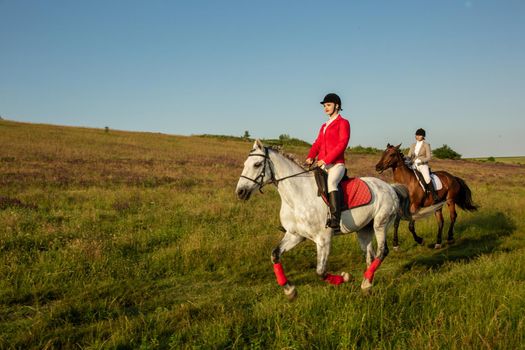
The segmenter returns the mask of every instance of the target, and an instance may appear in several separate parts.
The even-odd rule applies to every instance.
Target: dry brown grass
[[[57,127],[53,126],[17,123],[2,121],[0,125],[0,186],[7,187],[43,186],[72,187],[107,186],[122,185],[152,187],[170,185],[176,190],[186,190],[193,187],[220,186],[228,185],[235,181],[251,145],[247,140],[246,147],[239,147],[239,141],[197,137],[172,136],[153,133],[130,133],[112,130],[108,133],[98,129]],[[445,170],[470,182],[518,186],[525,184],[525,166],[499,163],[482,163],[474,161],[436,160],[431,163],[432,170]],[[391,182],[391,171],[379,175],[374,169],[379,157],[372,155],[347,154],[347,165],[350,176],[375,176]],[[303,147],[291,147],[285,151],[295,153],[299,159],[305,159],[308,150]]]
[[[0,137],[0,186],[7,187],[44,186],[71,187],[107,186],[120,185],[151,187],[170,185],[176,190],[186,190],[193,187],[220,186],[230,183],[236,174],[231,170],[242,166],[244,151],[232,151],[232,142],[198,137],[178,137],[166,135],[142,133],[129,133],[118,131],[111,131],[107,133],[97,129],[61,127],[18,123],[2,121]],[[211,171],[215,176],[208,176]]]

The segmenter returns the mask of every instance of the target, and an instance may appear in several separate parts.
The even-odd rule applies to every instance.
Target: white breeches
[[[431,182],[430,174],[429,172],[429,168],[427,164],[421,164],[417,166],[416,166],[418,171],[420,171],[423,176],[425,181],[427,184]]]
[[[328,186],[328,192],[337,191],[338,189],[338,185],[344,175],[345,171],[345,165],[342,163],[338,163],[332,165],[332,164],[325,166],[325,170],[327,170],[328,174],[327,184]]]

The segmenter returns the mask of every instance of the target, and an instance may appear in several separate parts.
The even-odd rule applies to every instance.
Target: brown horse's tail
[[[458,182],[460,186],[460,190],[458,194],[456,204],[462,209],[468,211],[476,211],[479,207],[473,203],[471,191],[470,189],[464,180],[458,177],[454,177]]]

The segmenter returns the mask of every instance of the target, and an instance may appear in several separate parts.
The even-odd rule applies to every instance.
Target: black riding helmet
[[[320,103],[321,104],[329,103],[333,103],[337,105],[339,105],[339,110],[343,111],[342,110],[342,105],[340,97],[337,94],[333,93],[328,93]]]
[[[426,137],[426,133],[424,129],[420,128],[418,130],[417,128],[415,135],[417,136],[421,136]]]

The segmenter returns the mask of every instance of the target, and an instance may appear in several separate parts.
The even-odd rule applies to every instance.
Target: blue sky
[[[0,115],[11,120],[31,122],[157,132],[184,135],[208,133],[242,135],[247,129],[253,137],[273,138],[286,134],[312,142],[325,119],[318,101],[328,92],[337,92],[343,99],[343,115],[350,120],[352,131],[350,146],[361,145],[383,148],[387,142],[409,144],[417,127],[426,128],[428,140],[434,148],[446,143],[465,157],[525,155],[525,1],[450,1],[249,1],[36,1],[0,0]]]

